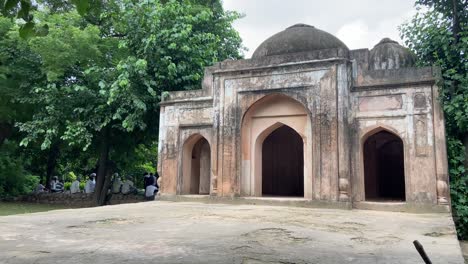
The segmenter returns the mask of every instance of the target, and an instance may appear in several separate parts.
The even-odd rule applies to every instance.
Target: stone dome
[[[388,38],[384,38],[370,51],[369,66],[371,70],[396,69],[408,67],[411,67],[415,65],[416,58],[414,54],[408,49],[398,44],[399,43]]]
[[[252,58],[257,58],[269,56],[313,51],[317,50],[337,48],[343,48],[348,49],[344,43],[331,34],[306,24],[296,24],[272,36],[263,42],[255,51],[252,56]]]

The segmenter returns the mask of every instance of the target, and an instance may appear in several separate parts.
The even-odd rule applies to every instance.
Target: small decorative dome
[[[383,38],[370,52],[369,65],[370,69],[374,70],[389,69],[396,69],[415,66],[416,56],[408,49],[398,44],[399,43],[388,38]]]
[[[256,58],[269,56],[295,53],[312,51],[325,49],[340,48],[348,49],[344,43],[331,34],[306,24],[296,24],[272,36],[263,42],[255,51],[252,56],[252,58]]]

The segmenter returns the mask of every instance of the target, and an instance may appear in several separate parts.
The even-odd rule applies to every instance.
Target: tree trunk
[[[48,188],[49,186],[48,185],[55,171],[57,165],[57,161],[60,153],[59,143],[57,142],[53,144],[49,150],[48,155],[46,167],[46,181],[44,185]]]
[[[100,206],[105,205],[105,199],[109,186],[111,173],[108,169],[109,161],[109,154],[110,148],[108,128],[104,128],[100,149],[99,165],[97,175],[95,191],[95,195],[96,205]]]

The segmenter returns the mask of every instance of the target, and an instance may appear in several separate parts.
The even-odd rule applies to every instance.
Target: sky
[[[414,1],[410,0],[224,0],[224,8],[227,10],[238,11],[246,16],[235,22],[234,26],[239,32],[244,44],[249,50],[245,52],[246,58],[250,58],[255,49],[265,40],[272,35],[294,24],[303,23],[311,25],[335,35],[351,49],[371,48],[383,38],[388,37],[402,44],[397,27],[409,19],[415,14]]]

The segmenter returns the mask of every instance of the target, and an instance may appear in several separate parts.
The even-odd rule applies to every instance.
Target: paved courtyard
[[[234,205],[155,201],[151,202],[93,208],[60,210],[41,213],[0,217],[0,263],[99,263],[274,263],[423,263],[411,242],[416,239],[422,243],[434,263],[464,263],[449,214],[414,214],[357,210],[352,211],[290,207],[250,205]]]

